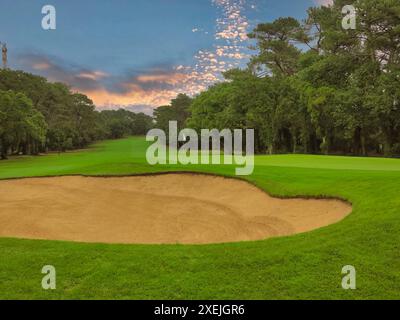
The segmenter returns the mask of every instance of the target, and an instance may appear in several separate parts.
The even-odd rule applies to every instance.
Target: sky
[[[282,16],[291,16],[301,19],[305,18],[307,7],[328,4],[331,0],[109,0],[28,0],[0,0],[0,42],[7,42],[9,67],[43,76],[52,81],[59,81],[68,84],[72,90],[82,92],[91,98],[98,109],[126,108],[133,111],[151,114],[154,108],[166,104],[179,93],[186,93],[193,96],[222,79],[221,72],[237,67],[245,67],[252,53],[249,49],[251,42],[246,36],[258,23],[271,21]],[[41,25],[42,17],[42,6],[51,4],[56,8],[57,30],[44,30]]]

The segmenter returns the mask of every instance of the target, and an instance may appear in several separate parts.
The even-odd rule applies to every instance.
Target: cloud
[[[63,82],[69,85],[72,89],[88,95],[100,109],[113,109],[121,107],[140,110],[144,110],[149,114],[149,109],[167,104],[180,93],[186,93],[190,95],[194,95],[206,89],[211,85],[223,79],[222,73],[230,69],[241,66],[246,62],[249,56],[247,46],[247,35],[249,27],[249,21],[244,13],[246,9],[246,0],[209,0],[219,13],[215,23],[214,44],[212,48],[199,50],[194,56],[192,65],[174,65],[150,66],[142,70],[127,70],[125,74],[111,75],[102,70],[93,70],[80,66],[74,65],[46,55],[34,53],[20,55],[18,63],[27,69],[46,77],[51,81],[58,82]],[[193,33],[207,33],[204,29],[195,26],[192,30]]]
[[[187,77],[187,75],[183,73],[174,72],[172,73],[150,74],[147,74],[141,75],[136,78],[138,82],[143,83],[162,83],[167,84],[176,85],[184,81]]]
[[[328,6],[333,4],[333,0],[314,0],[317,5]]]
[[[79,73],[77,77],[87,79],[94,80],[94,81],[102,79],[108,76],[108,74],[104,72],[100,71],[84,71],[84,72]]]
[[[51,68],[51,64],[50,64],[46,62],[37,62],[32,65],[32,68],[36,70],[49,70]]]
[[[194,57],[194,64],[191,66],[179,66],[185,69],[188,75],[182,85],[182,91],[186,92],[192,95],[204,90],[211,85],[223,79],[222,73],[230,69],[241,66],[248,60],[249,56],[248,49],[247,36],[249,29],[249,22],[244,13],[246,9],[246,0],[212,0],[212,5],[216,7],[218,14],[216,21],[216,30],[214,36],[215,45],[210,49],[199,50]],[[196,27],[191,31],[196,32],[202,31],[202,29]]]
[[[124,93],[118,93],[110,91],[104,88],[100,90],[86,91],[84,93],[91,97],[91,98],[100,109],[105,109],[121,107],[130,107],[133,105],[142,105],[150,106],[154,107],[164,105],[169,103],[171,99],[175,98],[179,92],[171,90],[145,90],[139,86],[135,85],[131,85],[129,90]]]
[[[124,76],[112,76],[101,70],[91,70],[77,66],[74,66],[49,56],[38,54],[23,54],[18,57],[18,63],[28,70],[46,77],[53,82],[62,82],[68,84],[72,90],[79,91],[89,96],[99,108],[115,108],[116,106],[149,105],[156,106],[168,103],[172,99],[180,92],[174,89],[188,77],[187,74],[179,71],[175,68],[165,69],[157,69],[149,68],[147,72],[132,71],[131,73]]]
[[[101,84],[97,80],[107,77],[107,74],[103,72],[95,70],[87,70],[89,69],[69,65],[55,58],[35,53],[29,53],[27,54],[22,54],[17,57],[18,64],[33,72],[37,72],[41,75],[46,76],[50,81],[57,82],[63,82],[78,90],[92,90],[100,88]]]
[[[216,30],[214,36],[215,43],[212,49],[199,50],[194,57],[194,63],[190,65],[181,65],[142,72],[134,72],[115,84],[113,90],[98,90],[88,93],[96,103],[104,107],[118,105],[125,106],[134,104],[154,107],[167,104],[179,93],[185,93],[193,95],[205,90],[211,85],[223,79],[222,73],[230,69],[243,65],[249,58],[247,38],[250,23],[245,15],[246,0],[211,0],[218,11],[218,17],[216,21]],[[196,27],[192,29],[192,33],[205,32],[202,28]]]

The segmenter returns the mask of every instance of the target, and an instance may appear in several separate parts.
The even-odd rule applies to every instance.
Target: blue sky
[[[245,36],[257,23],[270,21],[281,16],[305,17],[306,8],[316,4],[316,0],[130,0],[67,0],[0,0],[0,42],[7,42],[9,50],[9,66],[14,69],[21,69],[48,77],[52,81],[63,81],[74,89],[88,94],[99,108],[125,107],[134,110],[150,112],[152,108],[166,103],[179,92],[186,92],[193,95],[220,79],[220,72],[233,67],[245,65],[248,60],[248,49],[249,41]],[[57,30],[46,31],[41,28],[42,6],[52,4],[57,10]]]

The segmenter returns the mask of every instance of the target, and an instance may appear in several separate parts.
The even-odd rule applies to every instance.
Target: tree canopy
[[[172,100],[170,105],[162,106],[154,110],[154,118],[158,128],[162,129],[166,132],[168,132],[169,124],[170,121],[177,121],[179,130],[184,128],[187,120],[190,115],[190,108],[192,101],[190,97],[185,94],[179,94],[176,98]]]
[[[231,70],[225,74],[226,82],[214,85],[194,99],[187,124],[194,128],[253,128],[256,132],[256,149],[260,152],[279,153],[288,152],[352,154],[356,155],[383,154],[387,156],[400,155],[400,2],[396,0],[335,0],[333,5],[309,8],[307,20],[299,21],[291,17],[280,18],[272,22],[259,24],[249,36],[257,43],[253,48],[256,52],[246,70]],[[342,26],[342,7],[350,4],[356,8],[356,29],[344,30]]]
[[[96,112],[93,102],[85,95],[71,91],[67,86],[61,83],[50,83],[44,78],[20,71],[0,70],[0,148],[1,158],[6,158],[10,154],[36,154],[49,151],[65,151],[70,149],[83,148],[95,140],[119,138],[128,135],[143,135],[152,127],[153,123],[152,117],[142,114],[136,114],[126,110]]]

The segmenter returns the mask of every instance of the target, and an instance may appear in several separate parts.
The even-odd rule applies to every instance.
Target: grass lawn
[[[10,239],[0,239],[0,299],[240,299],[400,299],[400,160],[390,159],[286,155],[284,156],[257,156],[254,175],[246,178],[275,196],[326,196],[343,198],[353,202],[354,212],[341,223],[305,234],[283,238],[277,238],[264,241],[200,246],[163,245],[110,245]],[[91,175],[118,175],[177,170],[210,172],[225,175],[234,175],[234,166],[163,166],[151,167],[146,163],[145,156],[147,145],[143,138],[130,138],[122,140],[99,143],[88,150],[60,155],[56,154],[37,157],[26,157],[0,162],[0,179],[23,177],[78,174]],[[41,287],[41,270],[44,265],[54,265],[57,270],[57,291],[44,291]],[[341,288],[341,270],[344,265],[353,265],[357,271],[357,290],[347,292]]]

